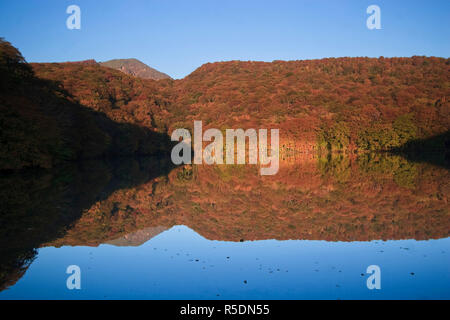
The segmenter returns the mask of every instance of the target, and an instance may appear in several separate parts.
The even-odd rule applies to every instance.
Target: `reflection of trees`
[[[36,255],[36,249],[25,249],[19,252],[13,251],[8,251],[6,254],[11,254],[11,256],[6,256],[2,251],[2,262],[0,272],[0,291],[1,291],[13,285],[24,275],[27,270],[29,266],[33,261]]]
[[[393,153],[398,154],[413,162],[431,163],[445,168],[450,169],[450,131],[424,139],[418,139],[412,140],[399,147],[392,150]]]
[[[124,158],[113,161],[92,161],[80,163],[54,170],[27,171],[19,173],[3,174],[0,179],[0,288],[4,288],[10,285],[23,274],[36,253],[35,249],[45,243],[62,237],[83,214],[83,211],[87,210],[98,201],[105,201],[116,190],[135,187],[166,173],[172,168],[170,159],[147,158],[143,159],[128,159]]]
[[[0,178],[1,216],[0,242],[1,246],[0,271],[2,287],[7,287],[20,278],[35,255],[35,249],[42,246],[83,245],[95,246],[107,242],[114,243],[130,234],[137,239],[133,243],[143,243],[150,232],[140,232],[140,230],[163,230],[174,225],[187,225],[208,239],[234,241],[268,239],[311,239],[335,241],[364,241],[376,239],[426,239],[448,237],[449,225],[448,195],[450,194],[449,173],[446,169],[410,162],[399,156],[365,154],[356,159],[337,154],[322,158],[298,159],[281,164],[278,175],[263,177],[258,174],[258,167],[245,165],[199,166],[184,166],[171,170],[168,159],[139,159],[131,161],[120,160],[116,163],[92,162],[52,171],[31,172],[7,176]]]
[[[278,175],[262,177],[258,172],[259,167],[246,165],[196,166],[186,165],[172,170],[169,159],[139,159],[131,161],[120,160],[116,163],[92,162],[52,171],[31,172],[7,176],[0,178],[1,216],[0,242],[1,246],[0,269],[2,288],[12,285],[23,273],[35,255],[35,248],[43,246],[81,245],[96,246],[102,243],[142,243],[155,234],[154,230],[164,230],[175,225],[187,225],[208,239],[232,241],[271,239],[303,239],[337,241],[365,241],[377,239],[427,239],[449,237],[449,213],[448,204],[450,189],[449,170],[429,165],[409,162],[402,157],[385,154],[366,154],[351,159],[341,153],[321,158],[297,158],[293,161],[281,162]]]
[[[266,239],[311,239],[348,241],[382,239],[424,239],[448,237],[448,170],[426,165],[413,164],[400,157],[393,157],[386,154],[380,154],[351,159],[342,155],[334,155],[325,159],[302,161],[287,165],[282,164],[277,175],[270,177],[260,177],[257,166],[224,165],[220,166],[186,166],[175,169],[167,177],[155,179],[136,188],[116,191],[106,201],[100,201],[90,208],[64,237],[49,244],[57,246],[66,245],[97,245],[143,228],[163,226],[169,228],[174,225],[187,225],[209,239],[237,241],[241,239],[253,240]]]

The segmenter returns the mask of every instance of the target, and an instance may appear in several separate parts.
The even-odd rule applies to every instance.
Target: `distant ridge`
[[[171,79],[171,77],[166,74],[148,66],[140,61],[136,59],[115,59],[104,62],[100,62],[100,65],[106,67],[116,69],[130,75],[141,78],[148,79],[158,80],[165,79]]]

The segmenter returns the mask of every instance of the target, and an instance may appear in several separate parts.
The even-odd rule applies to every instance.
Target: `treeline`
[[[216,127],[257,126],[280,128],[286,140],[316,141],[316,149],[337,151],[362,150],[387,150],[399,147],[415,139],[425,139],[448,131],[450,127],[450,59],[417,56],[409,58],[340,58],[300,61],[248,62],[236,61],[208,64],[204,65],[187,77],[176,83],[178,95],[175,103],[179,109],[188,110],[185,122],[194,119],[201,119]]]
[[[168,133],[177,128],[191,128],[194,120],[202,120],[205,127],[224,128],[281,128],[281,141],[293,141],[308,142],[314,149],[334,151],[387,150],[399,147],[409,141],[428,138],[447,131],[450,127],[450,60],[441,58],[413,57],[409,58],[343,58],[299,61],[249,62],[235,61],[205,64],[184,79],[155,81],[134,78],[96,64],[32,64],[37,75],[42,78],[60,81],[65,89],[84,105],[102,112],[115,121],[139,124],[161,133]],[[307,150],[297,143],[296,148]]]
[[[335,152],[384,151],[408,147],[414,149],[413,141],[422,140],[427,141],[433,137],[448,132],[450,125],[450,59],[429,57],[393,58],[338,58],[298,61],[250,62],[234,61],[205,64],[182,80],[167,79],[158,81],[136,78],[95,63],[40,63],[26,64],[18,51],[7,42],[1,41],[1,106],[2,136],[2,169],[9,163],[18,162],[9,167],[19,167],[25,164],[43,166],[52,161],[47,159],[74,158],[119,153],[146,154],[168,149],[167,136],[176,128],[191,128],[194,120],[202,120],[205,128],[280,128],[280,144],[291,152]],[[442,139],[437,149],[445,147],[446,139]]]
[[[365,128],[359,128],[357,136],[353,137],[350,129],[347,123],[343,121],[337,122],[328,127],[323,127],[319,130],[318,137],[318,145],[320,150],[333,151],[353,151],[357,150],[364,151],[389,151],[401,148],[411,141],[417,138],[419,133],[418,128],[413,118],[413,114],[404,114],[396,118],[392,123],[384,124],[374,123]]]
[[[168,146],[169,141],[167,136],[132,123],[120,123],[108,117],[103,113],[84,106],[79,100],[73,98],[59,82],[36,77],[32,68],[24,60],[19,51],[3,40],[0,41],[0,169],[19,169],[25,167],[37,167],[50,168],[65,161],[112,156],[131,155],[141,154],[145,155],[154,154],[170,150]]]

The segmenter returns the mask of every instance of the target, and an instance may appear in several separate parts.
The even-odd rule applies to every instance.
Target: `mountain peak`
[[[161,79],[170,79],[171,77],[166,74],[159,71],[155,69],[150,67],[137,59],[133,58],[128,59],[115,59],[100,63],[101,66],[112,68],[133,76],[146,79],[160,80]]]

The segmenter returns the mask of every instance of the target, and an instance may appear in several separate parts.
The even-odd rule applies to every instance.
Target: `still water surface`
[[[279,173],[272,177],[259,177],[257,167],[241,166],[205,166],[172,168],[160,159],[121,160],[116,163],[94,162],[49,172],[31,172],[1,176],[2,213],[0,228],[1,258],[0,299],[450,299],[449,172],[447,168],[421,163],[412,163],[400,158],[383,155],[361,159],[329,158],[292,159],[281,164]],[[368,290],[366,283],[369,276],[365,270],[370,264],[381,267],[381,290]],[[81,290],[68,290],[66,268],[70,265],[78,265],[81,270]]]

